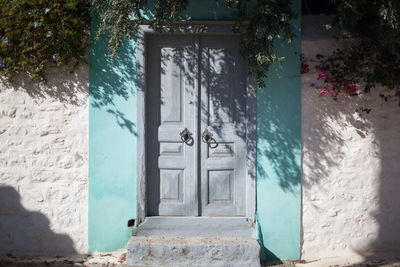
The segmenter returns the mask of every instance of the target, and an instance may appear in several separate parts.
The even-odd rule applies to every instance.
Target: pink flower
[[[359,117],[363,117],[362,114],[359,114]]]
[[[328,74],[327,72],[323,72],[317,76],[319,77],[317,78],[326,78]]]
[[[358,113],[360,111],[357,109],[355,109],[355,112]]]
[[[312,84],[309,86],[314,87],[315,87],[315,84],[314,83],[310,83]]]
[[[350,95],[351,94],[355,94],[357,91],[357,90],[356,86],[351,86],[349,90]]]
[[[334,95],[337,93],[333,90],[329,90],[328,93],[330,95]]]
[[[323,95],[327,93],[327,90],[324,88],[322,88],[320,92],[320,94],[322,94]]]
[[[301,63],[301,73],[305,73],[309,71],[309,65],[304,63]]]
[[[333,88],[334,84],[332,83],[331,82],[328,86],[329,88]]]

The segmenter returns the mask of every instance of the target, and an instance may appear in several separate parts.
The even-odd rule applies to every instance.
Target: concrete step
[[[130,266],[159,266],[180,267],[184,266],[201,267],[260,267],[260,247],[255,238],[229,237],[172,237],[150,236],[132,236],[127,245],[127,256],[126,263]]]

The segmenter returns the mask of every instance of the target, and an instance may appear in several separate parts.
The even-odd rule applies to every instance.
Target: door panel
[[[166,125],[170,124],[175,125],[181,125],[184,123],[183,118],[184,105],[183,100],[184,99],[185,79],[184,61],[181,62],[181,59],[184,59],[184,48],[180,47],[176,48],[168,47],[162,47],[161,50],[161,96],[161,121],[162,125]]]
[[[148,128],[151,137],[148,145],[149,149],[148,168],[147,189],[148,195],[148,215],[194,216],[198,214],[197,205],[197,177],[195,169],[195,157],[196,145],[192,139],[189,145],[182,142],[179,134],[186,128],[195,135],[196,108],[195,104],[197,95],[195,89],[194,78],[196,77],[194,36],[186,36],[158,35],[149,37],[148,41],[147,66],[148,72],[152,75],[147,77],[148,93],[149,98],[147,108],[149,121]]]
[[[246,112],[247,86],[247,66],[239,54],[239,37],[232,35],[162,35],[148,35],[146,55],[146,81],[147,97],[146,101],[147,135],[146,173],[147,215],[184,216],[245,216],[246,182],[246,138],[247,116]],[[189,144],[183,143],[179,134],[186,128],[193,134]],[[207,129],[213,135],[210,144],[203,143],[201,134]]]
[[[209,216],[245,216],[246,178],[246,89],[247,68],[239,53],[239,37],[231,36],[204,36],[200,37],[201,57],[201,83],[200,87],[201,101],[201,116],[200,129],[203,133],[206,128],[213,135],[211,144],[201,143],[201,201],[202,215]]]

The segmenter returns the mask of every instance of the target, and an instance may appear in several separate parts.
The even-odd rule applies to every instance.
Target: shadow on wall
[[[372,125],[371,133],[376,136],[376,143],[379,147],[377,155],[380,159],[380,172],[377,177],[379,185],[377,194],[379,206],[371,213],[378,225],[378,231],[374,237],[373,241],[368,244],[367,251],[373,254],[382,255],[388,254],[389,257],[393,255],[400,261],[400,169],[399,165],[400,161],[400,106],[397,106],[398,98],[390,103],[391,110],[378,107],[375,110],[376,116],[370,118],[370,122]],[[366,259],[371,260],[375,259],[374,255],[370,256],[366,255]]]
[[[297,189],[300,184],[300,163],[299,159],[301,143],[300,139],[301,119],[301,111],[299,103],[300,99],[300,93],[298,79],[298,75],[290,75],[290,67],[283,67],[280,65],[273,66],[267,82],[267,88],[259,89],[257,96],[258,102],[257,117],[263,119],[257,121],[257,130],[259,142],[263,144],[263,149],[259,152],[259,156],[268,159],[269,165],[267,170],[265,165],[257,164],[257,169],[258,177],[268,177],[272,174],[268,172],[274,172],[279,180],[279,185],[283,191],[292,192]],[[290,62],[297,62],[297,60]],[[288,61],[293,59],[287,59]],[[289,68],[289,70],[284,69]]]
[[[309,170],[309,177],[303,182],[303,186],[309,189],[316,186],[327,196],[339,193],[319,185],[322,179],[331,179],[335,189],[341,188],[341,195],[336,196],[348,202],[358,198],[362,198],[364,202],[368,202],[370,206],[366,209],[365,203],[361,203],[359,209],[349,202],[349,206],[331,206],[337,210],[354,208],[354,218],[346,218],[348,225],[356,224],[356,220],[365,221],[369,228],[375,224],[379,231],[371,229],[367,236],[359,237],[365,241],[355,247],[356,252],[365,257],[367,263],[376,257],[395,255],[400,252],[400,169],[397,165],[400,161],[400,149],[398,145],[400,141],[400,116],[389,115],[389,110],[380,105],[373,106],[373,111],[362,120],[354,116],[354,106],[342,100],[337,103],[330,99],[326,99],[333,103],[312,108],[314,112],[312,117],[307,119],[314,121],[310,124],[304,124],[303,127],[307,128],[307,133],[303,138],[304,147],[313,149],[308,152],[308,161],[303,163],[303,167]],[[361,139],[358,147],[348,144],[355,139]],[[334,121],[341,122],[341,129],[331,126]],[[338,177],[332,176],[331,169],[339,169]],[[359,188],[355,189],[352,181],[365,180],[358,184]],[[374,135],[370,144],[361,141]],[[378,173],[374,171],[375,165],[380,165]],[[356,228],[354,233],[349,233],[352,240],[356,234]],[[377,147],[373,152],[367,146]],[[321,215],[325,216],[328,211],[321,211]],[[306,105],[317,105],[307,101]],[[376,188],[376,192],[371,192],[372,187]],[[361,208],[365,209],[366,214],[362,213]],[[339,113],[337,105],[342,108]],[[399,108],[392,104],[391,108]],[[319,101],[322,99],[315,99],[312,101]]]
[[[12,74],[8,79],[0,75],[0,82],[11,86],[5,86],[19,91],[26,92],[33,100],[39,100],[49,98],[56,99],[62,103],[75,105],[78,106],[85,104],[88,93],[88,86],[87,65],[83,64],[77,68],[74,72],[70,72],[64,67],[59,68],[54,65],[49,64],[45,72],[45,78],[48,80],[44,82],[35,82],[30,80],[27,74],[20,73],[18,74]]]
[[[366,263],[372,261],[378,257],[399,257],[400,253],[400,111],[397,98],[391,100],[386,103],[380,100],[377,90],[371,90],[371,95],[363,98],[340,97],[337,102],[326,96],[317,97],[318,91],[314,89],[314,95],[310,88],[312,82],[316,83],[316,74],[312,80],[310,74],[305,74],[303,80],[303,135],[302,140],[304,149],[303,156],[308,158],[303,164],[303,172],[308,175],[303,180],[303,186],[307,191],[317,187],[320,192],[318,197],[326,196],[326,203],[339,211],[327,224],[340,225],[344,242],[343,244],[365,258]],[[318,41],[312,34],[316,31],[307,23],[316,23],[312,17],[303,17],[303,23],[307,30],[303,30],[303,45],[306,44],[305,53],[326,51],[336,43],[326,35]],[[354,110],[360,106],[365,106],[373,109],[370,114],[364,114],[363,118],[357,117]],[[320,210],[319,215],[326,216],[328,210]],[[325,201],[325,199],[315,199],[316,207],[320,205],[318,201]],[[341,216],[342,212],[347,212],[346,219]],[[364,235],[358,236],[358,227]],[[313,69],[315,63],[310,62],[310,69]],[[323,181],[328,178],[332,181]],[[304,55],[310,57],[314,55]],[[324,187],[328,185],[332,188]]]
[[[48,255],[68,255],[77,253],[74,248],[72,239],[68,236],[63,234],[56,234],[50,229],[49,220],[46,216],[40,213],[27,210],[21,205],[19,193],[12,187],[6,186],[0,186],[0,254],[25,255],[43,255],[44,253]]]
[[[264,240],[260,243],[261,249],[261,259],[274,260],[267,264],[272,264],[279,259],[298,259],[300,255],[300,237],[301,181],[301,82],[299,70],[300,66],[300,39],[295,39],[292,43],[288,44],[282,40],[277,40],[275,44],[275,50],[278,56],[286,57],[282,64],[276,63],[271,65],[265,88],[257,88],[257,180],[257,215],[259,240]],[[295,33],[300,34],[299,27],[294,22]]]
[[[99,40],[92,38],[92,47],[96,47],[96,49],[91,49],[90,64],[91,71],[90,88],[91,106],[95,108],[105,110],[114,117],[118,125],[122,128],[127,130],[136,136],[136,124],[129,119],[125,113],[118,109],[118,102],[125,101],[136,94],[135,79],[136,72],[135,61],[135,45],[126,43],[133,43],[133,40],[125,40],[125,44],[121,48],[116,58],[110,58],[108,51],[107,38],[103,35]]]

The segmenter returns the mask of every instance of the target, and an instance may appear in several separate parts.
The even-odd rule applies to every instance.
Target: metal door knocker
[[[210,148],[215,148],[219,145],[218,144],[214,138],[212,136],[214,135],[207,130],[209,129],[205,129],[203,133],[201,135],[202,141],[207,144]]]
[[[180,131],[180,135],[182,143],[186,143],[187,145],[191,145],[192,142],[190,142],[192,139],[192,134],[186,127],[181,133]]]

